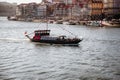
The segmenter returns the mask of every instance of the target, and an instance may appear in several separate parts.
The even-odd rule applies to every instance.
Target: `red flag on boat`
[[[26,30],[24,34],[27,34],[27,32]]]

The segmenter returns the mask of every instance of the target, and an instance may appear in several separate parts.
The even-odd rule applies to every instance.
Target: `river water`
[[[49,24],[49,29],[53,30],[52,31],[51,34],[54,35],[63,35],[72,36],[66,31],[61,29],[60,27],[62,27],[69,31],[70,31],[79,37],[83,36],[83,40],[84,41],[80,42],[79,46],[71,46],[51,45],[43,45],[35,43],[30,42],[24,35],[25,30],[29,33],[30,33],[37,29],[44,29],[46,24],[42,23],[25,22],[13,21],[9,21],[5,19],[1,18],[0,21],[0,80],[120,80],[120,29],[118,28],[107,28],[89,27],[77,25],[75,26],[63,25],[53,24]]]

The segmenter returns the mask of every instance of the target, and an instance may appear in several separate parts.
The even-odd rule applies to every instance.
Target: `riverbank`
[[[103,21],[91,20],[83,20],[69,19],[46,19],[48,20],[44,19],[34,19],[30,18],[24,19],[26,18],[20,18],[18,19],[14,17],[10,17],[12,18],[8,18],[8,20],[19,21],[31,22],[42,23],[56,24],[72,25],[84,25],[88,26],[101,27],[120,27],[120,20],[112,19],[111,21],[101,20]]]

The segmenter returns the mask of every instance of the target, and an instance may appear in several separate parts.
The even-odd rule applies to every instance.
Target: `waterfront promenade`
[[[83,25],[87,26],[100,27],[114,27],[112,28],[116,27],[120,27],[120,19],[116,19],[106,20],[105,19],[101,20],[84,20],[70,19],[72,18],[68,19],[69,18],[65,19],[66,18],[62,19],[63,18],[58,19],[60,18],[56,19],[54,17],[46,19],[47,18],[43,19],[31,19],[33,18],[27,19],[24,18],[18,19],[14,17],[11,18],[10,18],[7,20],[20,21],[31,22],[42,23],[57,24],[72,25]]]

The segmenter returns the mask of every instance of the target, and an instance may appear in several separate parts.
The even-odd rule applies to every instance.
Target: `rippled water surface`
[[[76,46],[70,46],[50,45],[44,45],[33,43],[31,43],[26,37],[25,39],[24,33],[26,30],[29,34],[30,33],[37,29],[42,29],[46,28],[44,23],[20,22],[12,21],[8,21],[4,19],[0,19],[0,80],[120,80],[120,29],[118,28],[102,28],[79,26],[58,25],[56,24],[49,24],[49,29],[53,30],[52,31],[51,34],[54,35],[64,35],[71,36],[69,33],[61,29],[60,27],[64,27],[65,29],[70,31],[77,35],[79,37],[83,36],[83,40],[78,47]]]

